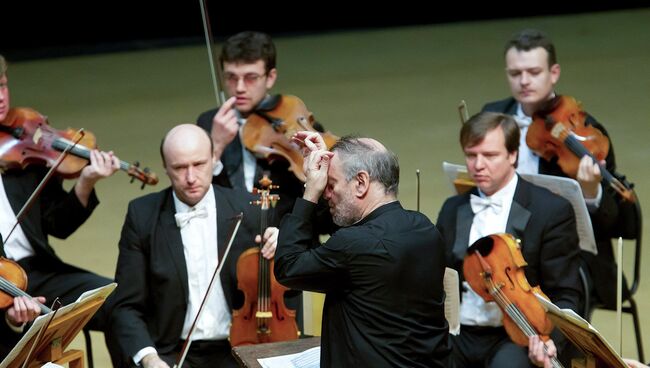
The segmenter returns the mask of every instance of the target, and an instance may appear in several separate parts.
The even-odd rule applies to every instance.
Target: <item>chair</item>
[[[619,222],[624,229],[620,235],[624,238],[630,240],[634,240],[635,245],[633,275],[632,281],[629,290],[630,297],[623,301],[622,312],[627,313],[632,315],[638,354],[638,360],[645,362],[639,316],[637,305],[634,299],[634,296],[639,286],[642,248],[642,226],[643,228],[642,214],[638,198],[634,203],[626,203],[627,211],[622,211],[622,218]],[[595,305],[590,307],[599,309],[612,310],[611,308],[607,308],[603,305]]]

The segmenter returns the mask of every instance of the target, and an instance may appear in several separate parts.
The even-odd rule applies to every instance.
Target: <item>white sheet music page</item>
[[[258,361],[263,368],[320,368],[320,346],[303,351],[300,353],[258,359]]]

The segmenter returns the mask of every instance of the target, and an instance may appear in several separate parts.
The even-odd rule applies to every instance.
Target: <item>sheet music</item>
[[[597,249],[591,221],[582,193],[579,183],[574,179],[555,176],[536,174],[520,174],[524,179],[537,185],[545,188],[558,195],[562,196],[570,202],[575,212],[578,236],[581,249],[597,255]]]
[[[598,366],[605,366],[615,368],[627,368],[627,366],[605,338],[588,322],[582,318],[572,310],[568,309],[561,309],[553,303],[536,293],[535,295],[546,311],[548,316],[553,322],[572,343],[585,353],[590,353],[602,363],[604,363]]]
[[[444,310],[445,317],[449,325],[449,332],[454,335],[458,335],[460,332],[460,323],[459,316],[460,310],[459,279],[458,272],[452,268],[446,267],[443,281],[443,285],[445,293]]]
[[[320,368],[320,346],[311,348],[300,353],[298,353],[258,359],[258,361],[263,368]]]
[[[50,316],[53,312],[37,317],[28,330],[5,358],[0,365],[0,368],[4,368],[11,364],[25,347],[32,337],[34,337],[47,323]],[[89,299],[93,299],[97,297],[105,298],[116,288],[117,284],[116,283],[112,283],[105,286],[84,292],[75,302],[59,308],[55,318],[59,318],[73,311],[77,308],[79,302]]]
[[[573,179],[555,176],[536,174],[518,174],[524,179],[534,184],[545,188],[558,195],[562,196],[570,202],[575,212],[579,245],[582,250],[597,254],[597,249],[591,221],[579,184]],[[453,193],[457,194],[457,189],[453,182],[458,179],[465,180],[470,180],[465,166],[443,162],[443,170],[448,178]]]

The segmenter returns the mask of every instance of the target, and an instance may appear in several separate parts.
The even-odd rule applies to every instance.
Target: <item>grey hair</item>
[[[368,172],[371,182],[376,181],[383,185],[385,194],[390,194],[397,195],[399,182],[399,165],[397,156],[391,151],[374,146],[364,141],[364,139],[356,136],[344,136],[332,146],[331,151],[337,153],[341,160],[346,182],[352,180],[360,171],[364,171]]]

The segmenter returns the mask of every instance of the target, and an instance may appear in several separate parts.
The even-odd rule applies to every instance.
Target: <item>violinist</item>
[[[299,132],[295,139],[306,151],[305,163],[306,187],[304,197],[297,200],[292,213],[285,216],[281,223],[275,267],[275,275],[279,282],[291,288],[327,293],[323,312],[320,367],[448,367],[448,328],[443,309],[444,243],[439,233],[429,219],[421,213],[405,210],[397,199],[399,180],[399,167],[397,156],[376,140],[369,138],[343,137],[328,151],[321,136],[314,132]],[[341,227],[321,246],[310,250],[310,230],[315,224],[314,212],[321,194],[327,200],[334,222]]]
[[[119,167],[119,161],[112,153],[92,150],[89,165],[83,168],[77,181],[72,189],[68,193],[62,188],[62,178],[55,177],[50,180],[10,237],[9,233],[16,221],[16,215],[45,175],[47,170],[44,166],[30,165],[22,169],[8,169],[2,173],[0,189],[0,231],[5,242],[4,247],[6,257],[17,262],[26,272],[28,279],[28,287],[26,291],[29,295],[44,296],[48,305],[58,297],[63,305],[74,302],[83,292],[110,284],[112,280],[65,263],[57,256],[47,240],[50,235],[60,238],[66,238],[84,223],[99,203],[94,188],[96,182],[113,174]],[[10,96],[8,84],[7,64],[0,54],[0,124],[4,123],[10,108]],[[93,330],[108,331],[108,320],[112,306],[112,297],[109,297],[104,304],[87,325]],[[110,336],[105,334],[107,345],[112,359],[118,359],[119,354]]]
[[[465,156],[468,173],[478,186],[470,192],[448,198],[440,210],[437,225],[445,240],[447,253],[447,266],[456,269],[463,276],[463,260],[469,246],[481,237],[496,233],[509,233],[521,240],[522,254],[528,265],[525,269],[526,278],[533,287],[539,285],[544,293],[560,308],[569,308],[576,311],[582,294],[578,273],[578,240],[573,209],[568,201],[519,177],[515,171],[519,144],[519,130],[512,116],[497,113],[483,112],[472,117],[463,126],[460,133],[460,144]],[[464,280],[461,289],[461,301],[460,312],[461,332],[459,336],[452,336],[452,357],[457,367],[525,367],[534,364],[541,365],[544,361],[530,361],[526,349],[513,343],[503,327],[501,310],[494,302],[486,303]],[[556,330],[551,336],[561,357],[568,341]]]
[[[270,164],[267,160],[256,158],[255,154],[242,144],[241,127],[250,115],[254,113],[257,106],[267,98],[278,77],[278,71],[276,67],[276,48],[269,35],[260,32],[246,31],[234,35],[226,40],[221,50],[220,61],[223,72],[225,91],[230,97],[220,108],[207,111],[201,114],[198,119],[198,124],[210,133],[214,144],[215,155],[219,160],[215,168],[214,183],[229,187],[244,189],[250,192],[265,172],[270,172],[270,177],[274,184],[279,186],[278,193],[281,199],[275,211],[278,217],[291,211],[295,199],[303,195],[303,183],[288,170],[287,163],[277,160]],[[324,213],[322,234],[331,232],[331,219],[327,218],[327,209],[325,205],[320,211]]]
[[[267,98],[278,77],[278,71],[276,67],[276,48],[270,36],[262,32],[246,31],[234,35],[227,39],[222,47],[219,61],[223,70],[225,91],[230,97],[221,107],[204,112],[198,118],[198,124],[209,132],[212,138],[215,157],[219,160],[215,167],[213,183],[228,187],[251,191],[253,187],[262,177],[263,173],[268,172],[273,184],[279,186],[275,192],[280,198],[273,210],[273,218],[271,223],[277,225],[285,214],[290,213],[297,198],[301,197],[304,189],[303,184],[288,168],[288,163],[278,159],[271,164],[266,159],[257,158],[254,153],[245,147],[242,141],[243,125],[259,104]],[[326,203],[321,200],[316,212],[318,220],[312,235],[312,246],[319,245],[319,234],[330,234],[334,227]],[[297,311],[296,321],[302,330],[302,298],[300,293],[290,291],[285,294],[285,301],[288,307]]]
[[[557,59],[555,47],[550,38],[540,30],[526,29],[515,34],[505,45],[505,69],[512,96],[506,99],[486,104],[482,110],[505,113],[514,116],[521,130],[518,172],[565,176],[556,160],[548,161],[531,151],[526,142],[526,136],[534,114],[556,95],[555,87],[559,80],[561,69]],[[580,256],[586,263],[595,288],[592,299],[612,308],[616,305],[616,269],[611,242],[612,232],[616,230],[617,219],[620,214],[620,200],[613,191],[601,183],[601,173],[599,167],[590,158],[585,156],[580,161],[576,178],[582,188],[582,192],[589,211],[597,245],[598,256],[582,251]],[[613,146],[610,140],[605,165],[609,173],[614,173],[616,168]],[[585,125],[592,126],[603,133],[608,141],[609,137],[604,127],[591,116],[587,114]],[[625,294],[629,288],[624,287]]]
[[[122,349],[131,363],[145,367],[172,367],[177,358],[200,306],[213,273],[219,262],[225,262],[218,282],[213,289],[190,340],[193,341],[183,367],[236,367],[228,340],[232,309],[241,308],[245,296],[237,289],[236,272],[237,259],[243,251],[261,241],[259,234],[260,214],[248,203],[255,197],[242,190],[212,185],[212,173],[215,160],[210,137],[204,130],[194,124],[183,124],[170,129],[161,144],[161,154],[164,167],[172,186],[159,192],[143,196],[130,202],[121,235],[115,280],[121,285],[116,291],[116,304],[113,315],[113,328]],[[268,259],[274,256],[277,239],[277,227],[264,230],[262,255]],[[226,259],[222,260],[233,219],[240,211],[244,213],[242,224]]]

